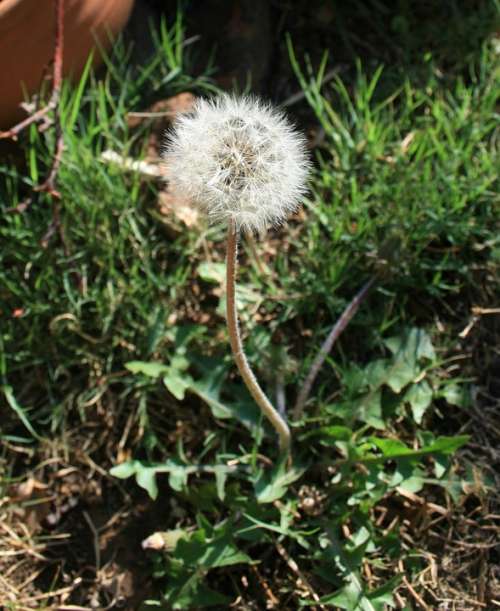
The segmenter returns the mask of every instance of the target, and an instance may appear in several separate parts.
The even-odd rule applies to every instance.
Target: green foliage
[[[334,533],[328,533],[325,555],[334,562],[342,576],[345,585],[338,591],[321,599],[322,604],[333,605],[341,609],[345,609],[349,611],[383,611],[388,608],[395,608],[395,603],[392,595],[394,590],[401,580],[401,576],[396,576],[386,582],[383,586],[368,592],[360,576],[361,565],[366,553],[373,544],[369,531],[362,527],[352,538],[351,542],[343,548]]]
[[[190,48],[184,44],[182,23],[179,19],[169,28],[165,25],[153,35],[157,47],[149,62],[139,68],[127,59],[131,50],[117,44],[112,58],[107,58],[107,70],[98,77],[92,72],[89,61],[78,84],[74,88],[65,82],[61,95],[60,113],[64,139],[64,154],[57,180],[61,195],[60,228],[56,230],[53,203],[46,194],[31,191],[47,172],[55,143],[52,129],[39,133],[34,125],[27,134],[22,134],[27,174],[6,165],[0,166],[0,206],[3,212],[0,224],[0,314],[2,321],[4,384],[13,389],[9,403],[27,386],[38,402],[30,417],[49,423],[54,432],[64,425],[69,411],[76,409],[84,421],[86,406],[114,384],[114,375],[123,368],[123,363],[134,358],[148,358],[161,351],[168,325],[165,320],[175,307],[177,296],[191,270],[190,255],[195,236],[187,235],[175,243],[165,238],[165,226],[154,208],[158,188],[142,183],[141,176],[104,163],[100,157],[107,148],[123,155],[143,156],[151,127],[147,122],[132,131],[127,122],[127,112],[145,109],[146,103],[189,89],[198,92],[213,88],[205,75],[190,77]],[[25,214],[8,213],[9,209],[26,199],[33,200]]]
[[[275,537],[305,549],[315,558],[317,574],[334,588],[320,600],[323,604],[351,610],[383,609],[394,606],[392,591],[399,581],[397,576],[371,591],[361,579],[360,565],[385,546],[386,552],[395,545],[393,540],[381,541],[370,520],[371,510],[390,495],[400,492],[419,493],[426,486],[440,486],[451,492],[461,482],[452,471],[450,457],[468,440],[468,436],[437,436],[424,430],[411,445],[391,435],[393,418],[405,415],[416,430],[422,422],[422,416],[438,395],[441,380],[433,372],[438,367],[436,351],[428,334],[420,328],[405,328],[397,335],[393,335],[382,342],[388,357],[376,359],[363,368],[353,366],[342,373],[342,405],[325,405],[322,409],[322,426],[311,428],[297,437],[293,466],[281,460],[273,467],[257,465],[255,453],[243,455],[224,453],[224,461],[217,464],[187,462],[181,451],[178,457],[156,464],[134,460],[115,466],[111,474],[124,479],[135,476],[137,482],[154,500],[159,494],[159,475],[168,473],[168,483],[173,490],[194,501],[198,518],[206,527],[220,515],[240,516],[224,522],[225,536],[215,540],[214,564],[206,566],[204,558],[213,556],[207,550],[204,532],[189,536],[189,545],[182,536],[174,550],[167,550],[162,570],[167,577],[166,599],[175,609],[186,605],[208,606],[222,604],[203,582],[208,570],[219,566],[220,558],[241,559],[241,552],[250,563],[253,547]],[[127,367],[136,374],[162,380],[174,395],[178,388],[169,388],[172,378],[183,380],[182,400],[187,397],[184,391],[194,392],[208,404],[215,418],[231,418],[244,423],[241,413],[244,402],[229,412],[219,408],[219,396],[228,368],[205,370],[197,381],[185,371],[199,372],[196,355],[181,342],[170,364],[139,362],[128,363]],[[297,491],[314,478],[318,468],[323,474],[318,482],[329,499],[320,518],[309,519],[303,514],[297,522]],[[347,521],[356,524],[360,531],[343,545],[335,529]],[[258,421],[254,421],[253,432],[259,444]],[[378,396],[376,410],[366,396]],[[421,397],[424,382],[429,388],[430,396]],[[334,568],[334,579],[324,577]],[[276,508],[270,512],[258,507]]]
[[[288,468],[285,460],[281,460],[269,473],[262,469],[260,470],[255,481],[255,488],[256,500],[260,503],[271,503],[283,497],[291,484],[300,479],[303,474],[304,470],[296,467]]]
[[[201,520],[200,528],[192,532],[175,531],[176,544],[168,560],[167,568],[159,571],[168,573],[169,577],[168,586],[163,600],[174,609],[184,609],[194,607],[207,607],[230,604],[231,599],[217,592],[205,585],[204,580],[209,570],[234,565],[252,563],[251,558],[239,550],[234,541],[234,527],[231,520],[227,520],[220,524],[213,527],[205,520]]]
[[[420,425],[424,414],[441,385],[441,380],[432,372],[438,365],[436,355],[429,336],[422,329],[410,328],[404,330],[401,335],[387,339],[383,342],[392,354],[389,358],[379,358],[361,368],[357,365],[350,366],[343,372],[345,383],[342,404],[325,407],[331,412],[342,414],[349,421],[357,419],[379,429],[385,429],[383,413],[404,415],[406,405],[410,406],[415,421]]]
[[[446,334],[436,332],[435,319],[453,323],[494,281],[500,250],[498,234],[498,70],[495,51],[488,44],[468,75],[444,81],[429,57],[427,82],[421,88],[408,78],[394,87],[386,68],[357,66],[354,77],[324,82],[327,56],[318,70],[301,66],[289,43],[291,60],[315,121],[321,129],[305,222],[298,231],[293,221],[277,246],[272,235],[257,264],[252,244],[242,241],[241,281],[237,296],[249,359],[270,395],[280,383],[293,398],[319,345],[364,278],[376,274],[378,283],[322,370],[302,422],[293,423],[293,464],[278,460],[274,435],[234,373],[224,328],[223,262],[214,243],[222,236],[217,228],[194,227],[173,235],[155,208],[159,187],[99,159],[106,148],[140,158],[145,152],[150,127],[129,128],[127,112],[143,109],[149,101],[187,89],[203,92],[214,89],[205,76],[193,77],[180,21],[155,33],[157,51],[145,67],[134,68],[124,47],[107,59],[108,71],[99,79],[88,66],[77,86],[64,85],[61,110],[65,149],[59,175],[61,231],[44,246],[53,218],[52,201],[31,191],[47,172],[54,144],[50,130],[41,134],[33,127],[25,137],[26,171],[0,165],[0,242],[0,354],[2,439],[32,444],[90,420],[100,401],[122,427],[126,421],[138,433],[125,461],[110,469],[114,477],[133,481],[161,504],[175,500],[178,512],[165,510],[164,550],[152,554],[160,594],[152,604],[166,608],[227,607],[238,593],[237,571],[254,563],[281,563],[276,549],[284,549],[313,583],[323,605],[352,611],[391,608],[399,581],[393,568],[413,555],[394,532],[376,523],[374,511],[410,494],[445,491],[457,502],[465,481],[477,481],[470,469],[461,479],[453,467],[453,454],[468,441],[448,420],[466,411],[470,401],[466,372],[446,369],[454,345]],[[362,577],[365,564],[378,572],[377,586],[369,588]],[[280,577],[280,592],[295,594],[296,577]],[[33,202],[24,215],[5,212],[28,196]],[[318,603],[307,593],[299,601],[305,607]],[[192,435],[173,432],[180,421]],[[393,26],[401,31],[407,27],[400,19]]]
[[[176,343],[174,355],[168,366],[157,363],[134,361],[125,364],[126,368],[133,373],[141,373],[147,377],[155,379],[161,377],[163,383],[170,393],[178,400],[184,400],[188,391],[196,395],[209,406],[214,417],[221,419],[236,418],[256,434],[260,418],[258,409],[245,390],[235,385],[225,384],[230,364],[213,358],[203,358],[198,355],[186,352],[185,346]],[[223,387],[230,391],[230,395],[238,401],[228,401],[221,398]],[[195,380],[188,371],[191,366],[200,373]]]
[[[224,500],[225,492],[224,486],[228,474],[240,471],[224,464],[216,465],[194,465],[184,464],[180,459],[175,460],[169,460],[165,463],[157,465],[146,464],[140,461],[134,460],[122,463],[116,466],[111,469],[111,474],[116,477],[123,479],[134,476],[138,485],[145,489],[153,500],[157,498],[158,494],[158,486],[156,480],[157,475],[163,473],[169,473],[169,483],[172,488],[177,491],[187,491],[188,487],[188,476],[192,474],[200,474],[213,473],[215,477],[217,495],[222,502]]]

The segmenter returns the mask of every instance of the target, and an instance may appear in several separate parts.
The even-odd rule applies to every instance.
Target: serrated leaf
[[[319,601],[324,605],[332,605],[347,611],[358,611],[363,608],[359,606],[359,591],[355,584],[351,583],[331,594],[323,597]],[[315,601],[307,601],[311,603]]]
[[[247,564],[252,562],[251,558],[246,554],[240,551],[227,537],[214,539],[206,548],[205,552],[199,561],[200,566],[207,568],[217,568],[239,564]]]
[[[234,418],[238,420],[254,433],[258,431],[261,418],[260,412],[254,402],[249,397],[243,397],[237,392],[233,392],[233,395],[238,397],[238,401],[230,402],[221,400],[220,397],[223,383],[227,375],[227,365],[223,363],[210,367],[204,367],[204,373],[202,378],[193,382],[190,386],[190,390],[200,397],[210,408],[215,418],[226,419]]]
[[[366,368],[362,368],[355,363],[352,363],[342,371],[342,381],[348,392],[353,393],[358,393],[366,390],[367,380]]]
[[[384,343],[391,352],[395,355],[404,354],[406,359],[410,361],[417,361],[421,359],[427,359],[434,362],[436,356],[435,351],[430,338],[424,329],[417,328],[405,329],[400,335],[385,340]]]
[[[169,334],[170,339],[174,342],[176,354],[185,354],[187,347],[193,338],[198,337],[202,337],[207,328],[203,325],[195,324],[185,324],[175,327]]]
[[[396,588],[402,580],[402,575],[396,575],[378,588],[370,592],[369,597],[370,599],[377,609],[385,610],[385,605],[392,607],[396,607],[393,595]]]
[[[420,374],[420,369],[415,361],[406,361],[404,354],[400,354],[395,356],[395,360],[387,371],[385,380],[388,386],[397,394]]]
[[[249,315],[248,313],[251,308],[256,308],[262,300],[262,295],[251,286],[239,283],[237,287],[235,298],[236,302],[236,307],[242,320],[248,319]],[[224,318],[226,317],[226,300],[223,296],[220,300],[215,313]]]
[[[320,601],[326,604],[335,604],[350,611],[379,611],[370,600],[367,595],[367,589],[359,574],[358,567],[362,560],[364,548],[369,541],[352,551],[343,548],[335,534],[329,530],[328,536],[334,561],[341,573],[346,584],[343,589],[330,596],[324,597]]]
[[[177,371],[182,372],[186,371],[189,367],[190,363],[184,354],[184,349],[177,349],[176,353],[173,357],[170,362],[169,369]]]
[[[231,522],[227,521],[220,527],[213,529],[208,524],[206,529],[204,528],[196,530],[188,539],[184,538],[180,539],[175,549],[175,558],[182,561],[185,565],[206,570],[237,564],[248,563],[253,562],[249,556],[238,549],[233,540],[233,527]]]
[[[137,470],[137,461],[131,460],[116,465],[109,470],[111,475],[120,479],[125,479],[135,474]]]
[[[194,472],[193,466],[184,463],[177,458],[170,458],[165,463],[154,466],[157,473],[168,473],[169,484],[172,488],[172,489],[180,492],[186,488],[188,480],[189,474]]]
[[[370,609],[377,611],[384,611],[388,608],[395,608],[393,593],[402,578],[398,575],[391,579],[382,586],[366,594],[361,599],[358,589],[354,583],[349,584],[334,593],[321,598],[321,603],[331,605],[347,611],[363,611]],[[317,605],[316,601],[312,600],[304,601],[306,605]]]
[[[386,359],[378,359],[369,363],[364,370],[364,384],[373,390],[378,389],[381,385],[385,383],[387,372],[390,367],[390,362]]]
[[[258,503],[271,503],[280,498],[286,493],[288,486],[302,476],[304,470],[295,468],[288,469],[285,462],[282,461],[268,473],[262,470],[259,475],[255,483],[255,490]]]
[[[338,441],[350,441],[353,437],[353,431],[349,427],[338,425],[331,426],[323,426],[308,432],[299,438],[303,440],[313,437],[320,437],[319,442],[323,445],[327,445],[332,446],[336,445]]]
[[[380,389],[343,401],[340,403],[326,406],[326,411],[335,417],[350,423],[356,420],[366,423],[375,428],[381,430],[385,429],[385,424],[382,415],[382,394]]]
[[[411,454],[413,450],[407,447],[404,443],[397,439],[379,438],[374,437],[370,437],[370,441],[382,452],[383,456],[388,458],[396,456],[403,455]]]
[[[170,572],[167,590],[165,594],[165,600],[173,610],[181,610],[197,608],[203,608],[215,606],[222,608],[226,607],[231,601],[228,597],[213,590],[204,585],[201,581],[202,575],[195,571],[180,570],[178,575],[172,576],[172,569]]]
[[[227,469],[215,468],[214,471],[216,483],[217,497],[223,502],[225,498],[225,486],[227,479],[228,474]]]
[[[386,439],[374,437],[368,438],[372,443],[381,450],[384,459],[401,457],[408,458],[424,456],[430,454],[452,454],[469,440],[469,436],[463,435],[464,436],[444,437],[439,437],[429,445],[420,448],[415,450],[408,447],[403,443],[396,439]],[[373,459],[366,459],[370,461]]]
[[[412,476],[405,479],[399,484],[399,488],[403,488],[402,489],[412,493],[417,493],[421,491],[425,483],[424,476],[417,473]]]
[[[166,387],[177,400],[184,400],[186,391],[187,391],[193,383],[192,377],[184,374],[180,374],[176,369],[169,369],[168,373],[163,378],[163,382]]]
[[[434,453],[441,453],[447,455],[452,454],[458,449],[464,445],[470,440],[470,436],[466,435],[459,436],[451,436],[453,437],[442,436],[438,437],[430,446],[423,448]]]
[[[421,424],[423,416],[430,405],[433,397],[433,391],[427,380],[422,380],[421,382],[412,385],[407,392],[404,399],[410,403],[410,404],[414,420],[417,424]]]
[[[420,362],[424,359],[434,361],[436,357],[435,352],[428,334],[424,330],[416,328],[412,328],[404,331],[401,335],[387,339],[384,343],[393,354],[393,361],[386,375],[386,382],[396,394],[398,393],[421,373],[422,369]]]
[[[367,394],[359,399],[353,406],[357,417],[361,421],[377,429],[382,430],[386,427],[382,417],[381,393],[380,389]]]
[[[198,266],[197,271],[200,278],[206,282],[217,284],[222,284],[225,279],[226,270],[226,266],[224,263],[208,262],[203,262]]]
[[[463,385],[453,384],[446,384],[441,390],[439,394],[450,404],[462,408],[467,408],[470,404],[470,399],[467,387]]]
[[[206,378],[201,380],[196,381],[190,386],[190,390],[200,397],[210,408],[212,413],[215,418],[226,419],[233,417],[233,414],[227,405],[219,400],[220,392],[220,388],[215,388],[211,387],[210,382]]]
[[[138,485],[147,491],[151,499],[155,500],[158,495],[158,489],[156,481],[156,469],[153,467],[146,467],[140,466],[136,472],[136,480]]]
[[[125,367],[132,373],[136,374],[140,373],[149,377],[153,378],[157,378],[161,375],[167,372],[169,368],[162,363],[153,362],[133,361],[125,363]]]
[[[450,465],[450,461],[448,457],[444,455],[436,454],[434,457],[434,471],[435,475],[438,479],[442,478],[447,471]]]

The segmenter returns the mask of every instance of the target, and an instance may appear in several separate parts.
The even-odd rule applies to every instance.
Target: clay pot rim
[[[24,21],[27,16],[31,13],[32,7],[30,2],[24,2],[24,0],[0,0],[0,33],[4,32],[8,32]]]
[[[3,18],[6,13],[17,5],[22,3],[22,0],[0,0],[0,19]]]

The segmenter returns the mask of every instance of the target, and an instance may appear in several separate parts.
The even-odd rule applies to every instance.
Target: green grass
[[[411,582],[427,564],[416,534],[399,519],[391,526],[407,494],[458,501],[464,483],[474,479],[466,464],[458,474],[451,456],[468,440],[458,432],[471,403],[468,381],[474,370],[453,365],[461,352],[454,339],[474,305],[494,306],[500,258],[498,180],[498,54],[488,41],[467,71],[443,80],[429,58],[427,81],[417,86],[409,77],[393,87],[393,74],[382,66],[357,64],[354,77],[321,83],[326,64],[314,70],[288,47],[292,65],[322,138],[314,151],[315,169],[304,213],[279,232],[258,240],[257,251],[267,269],[263,275],[245,243],[240,274],[242,317],[250,359],[272,398],[278,377],[282,378],[290,407],[319,345],[347,303],[366,280],[376,274],[378,283],[325,364],[303,418],[294,424],[294,464],[290,467],[278,460],[276,442],[233,371],[221,309],[222,230],[203,225],[173,230],[173,219],[162,219],[156,204],[159,185],[101,162],[100,155],[106,149],[141,157],[149,135],[148,124],[131,131],[125,113],[143,109],[149,101],[188,89],[204,94],[215,89],[207,78],[191,76],[179,22],[157,34],[158,54],[140,71],[112,57],[102,79],[87,71],[77,87],[64,87],[61,113],[66,148],[58,177],[64,245],[58,233],[41,246],[52,220],[52,203],[46,195],[30,193],[48,167],[53,145],[51,130],[40,135],[34,126],[24,137],[25,171],[1,165],[0,280],[2,440],[35,448],[50,437],[65,439],[69,431],[110,420],[109,441],[96,447],[93,457],[107,470],[118,455],[118,442],[127,422],[134,432],[120,454],[131,457],[111,471],[118,479],[132,477],[162,506],[174,497],[178,512],[166,512],[161,527],[167,548],[153,555],[151,570],[157,579],[157,597],[167,609],[228,604],[238,596],[249,599],[241,580],[255,561],[284,609],[318,603],[350,610],[394,607],[394,589],[412,605],[402,581],[401,566]],[[19,465],[14,460],[5,468],[5,485],[36,464]],[[6,210],[30,195],[34,201],[24,214],[7,214]],[[308,583],[300,587],[285,558],[294,560]]]
[[[157,42],[158,50],[150,64],[141,69],[128,67],[125,49],[118,47],[115,52],[121,61],[114,60],[120,68],[113,69],[112,57],[104,78],[99,80],[87,70],[76,88],[66,86],[62,94],[61,113],[65,146],[64,160],[58,175],[58,185],[62,198],[62,228],[66,249],[55,236],[46,248],[40,246],[52,221],[52,202],[43,195],[35,195],[28,213],[23,215],[5,214],[0,232],[2,240],[0,293],[6,366],[5,377],[22,380],[16,389],[19,395],[27,385],[38,403],[35,419],[50,419],[53,431],[58,425],[56,414],[66,415],[61,402],[66,402],[69,391],[74,396],[72,407],[89,398],[97,379],[119,369],[130,349],[144,357],[152,353],[165,330],[161,313],[169,308],[170,299],[184,284],[190,268],[189,255],[194,236],[172,245],[164,236],[161,223],[152,220],[155,210],[155,191],[136,176],[104,163],[99,157],[104,150],[111,149],[123,155],[142,155],[147,133],[143,127],[130,132],[126,119],[126,112],[143,109],[142,104],[186,90],[206,91],[213,87],[205,77],[190,77],[184,62],[181,23],[170,30],[162,29]],[[51,133],[40,136],[34,126],[26,140],[27,175],[19,174],[12,168],[3,167],[2,207],[6,209],[30,196],[31,189],[44,176],[53,148]],[[22,307],[22,316],[13,319],[12,312]]]
[[[408,81],[381,99],[377,92],[384,73],[382,66],[370,75],[358,64],[357,79],[348,87],[340,80],[321,88],[321,73],[304,75],[290,47],[292,63],[325,135],[318,154],[319,164],[310,205],[310,218],[305,225],[307,249],[296,254],[304,273],[297,276],[306,302],[314,308],[318,302],[327,307],[334,302],[336,288],[348,283],[351,290],[360,284],[359,274],[380,273],[384,276],[384,285],[404,320],[409,296],[422,302],[447,300],[463,313],[461,299],[464,290],[468,292],[467,303],[472,297],[473,290],[482,291],[488,268],[493,269],[498,262],[498,166],[497,133],[498,67],[495,54],[486,50],[478,67],[472,68],[466,83],[460,76],[452,86],[442,86],[437,78],[432,78],[423,89],[415,89]]]

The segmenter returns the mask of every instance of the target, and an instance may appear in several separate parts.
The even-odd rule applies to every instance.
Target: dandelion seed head
[[[271,225],[280,225],[288,215],[296,211],[305,192],[305,185],[310,166],[304,139],[292,126],[281,112],[253,97],[236,97],[224,95],[211,100],[198,100],[192,113],[180,116],[176,122],[173,131],[167,138],[164,155],[166,174],[173,194],[189,198],[194,205],[204,210],[212,221],[234,220],[239,229],[260,231]]]

